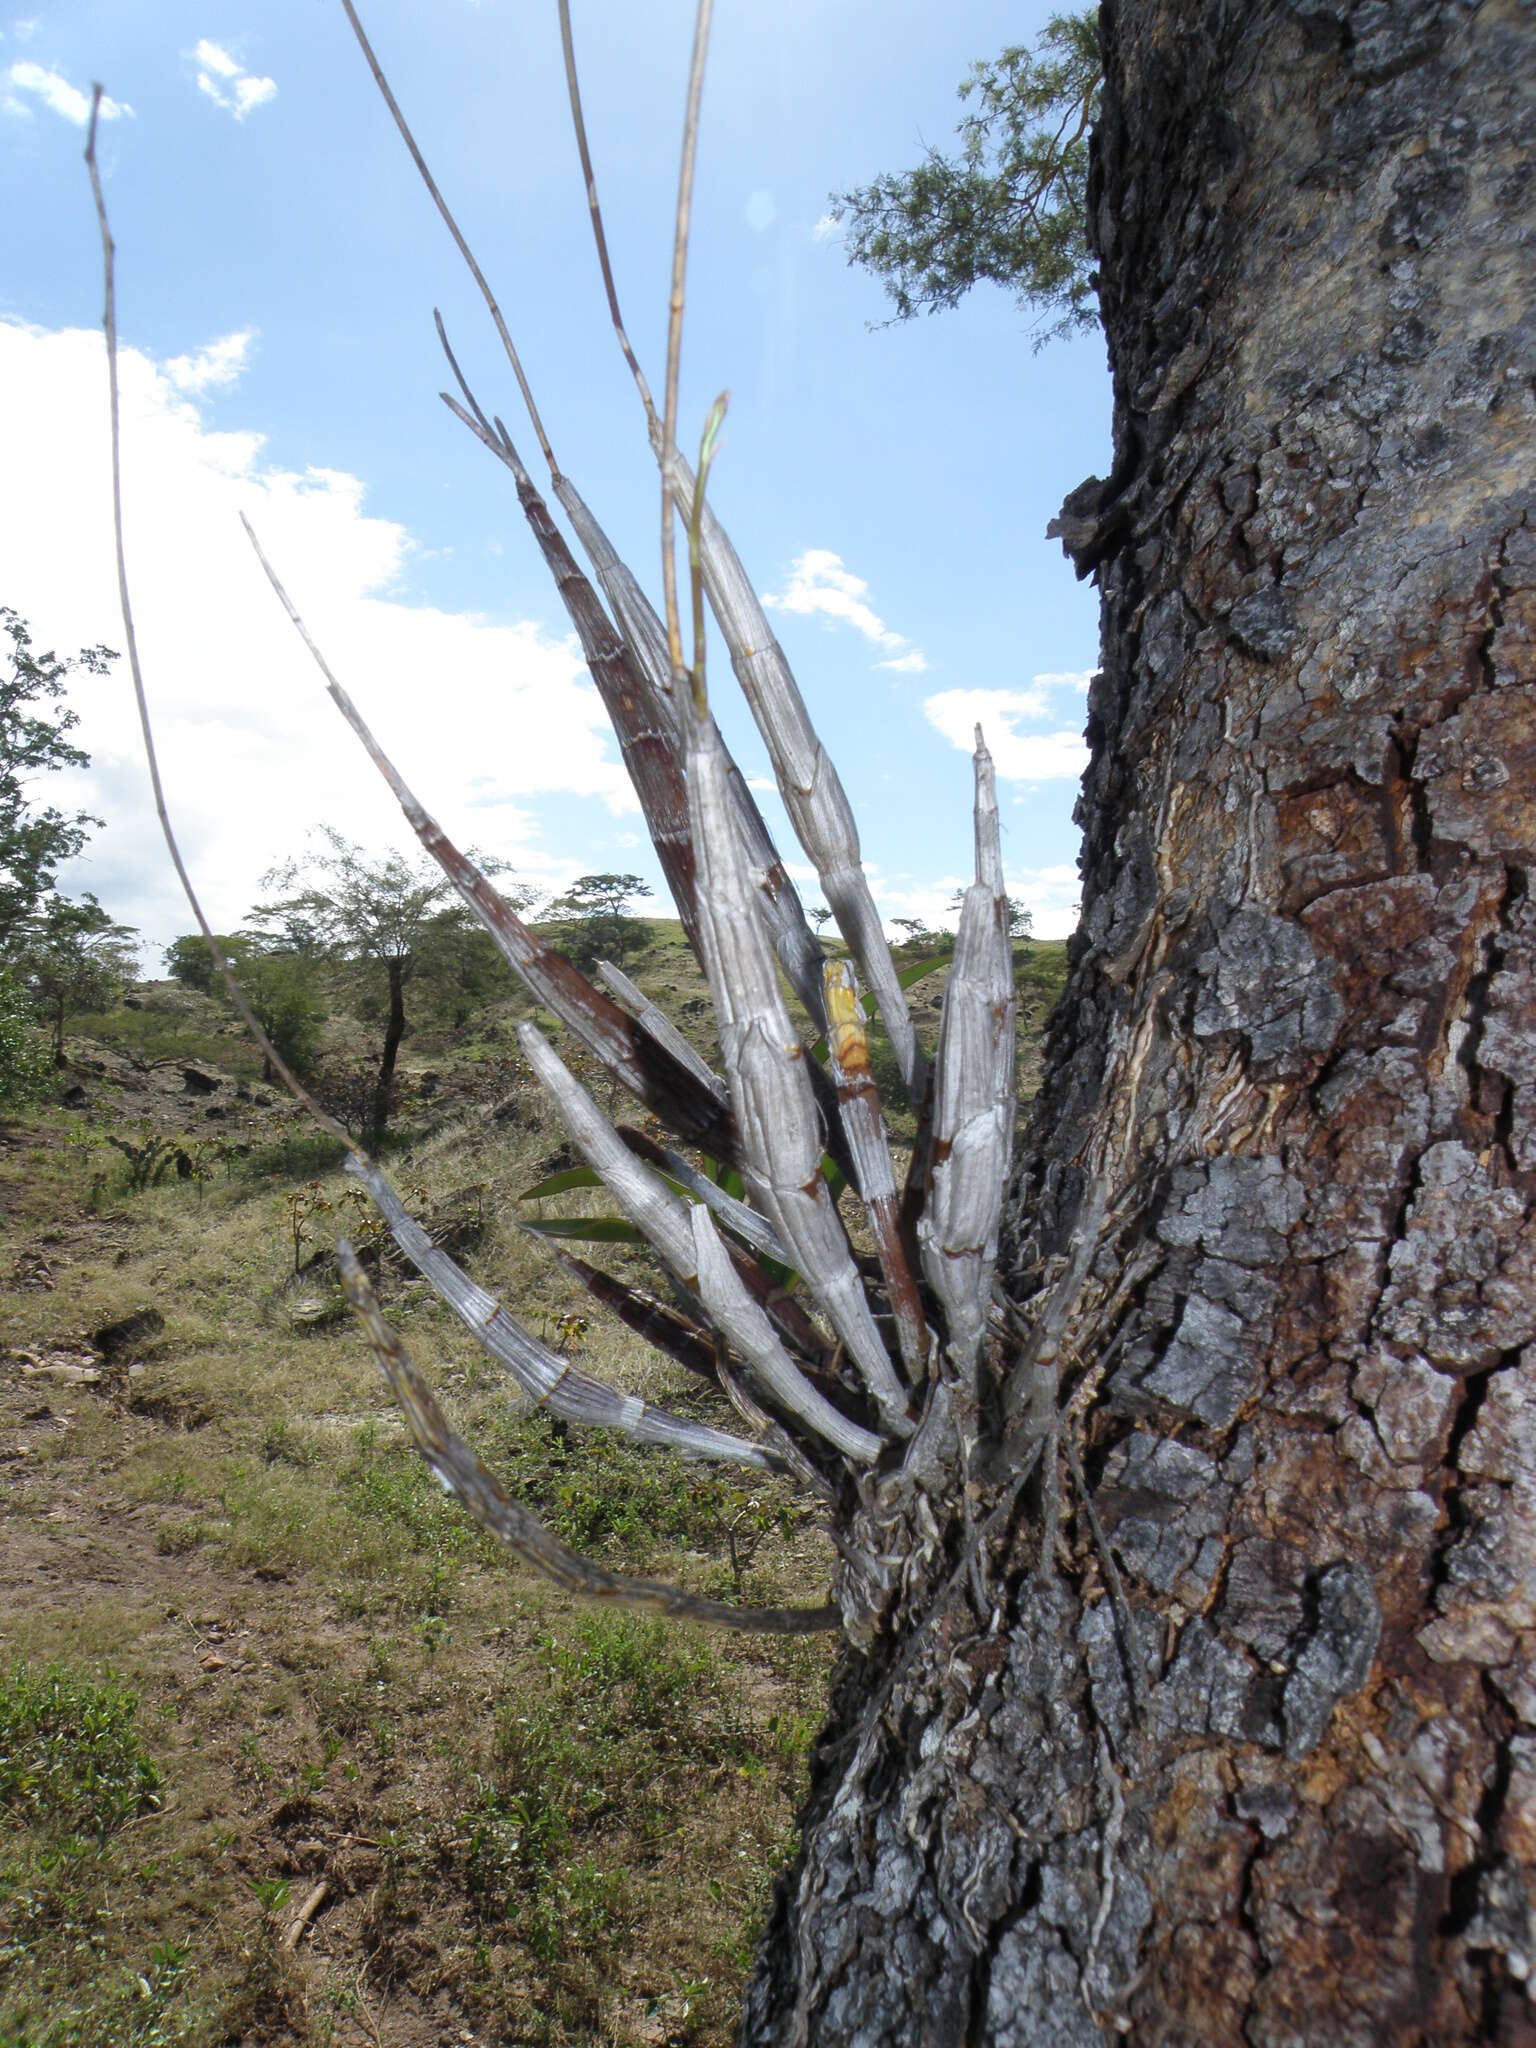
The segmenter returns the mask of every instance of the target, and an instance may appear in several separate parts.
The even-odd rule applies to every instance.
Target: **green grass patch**
[[[137,1733],[138,1697],[109,1672],[97,1678],[58,1662],[36,1669],[18,1662],[0,1680],[0,2048],[163,2048],[187,2040],[198,2019],[187,1997],[195,1974],[188,1944],[162,1937],[137,1954],[123,1941],[121,1901],[154,1877],[154,1867],[138,1867],[118,1838],[131,1822],[158,1807],[164,1780]]]
[[[634,1568],[645,1569],[659,1556],[679,1549],[717,1553],[729,1550],[732,1533],[739,1534],[738,1553],[757,1532],[791,1527],[786,1508],[766,1490],[754,1491],[710,1469],[631,1443],[615,1433],[571,1431],[559,1420],[541,1412],[501,1423],[493,1460],[514,1494],[560,1536],[578,1550],[621,1559]]]
[[[55,1663],[37,1672],[18,1662],[0,1684],[0,1804],[8,1821],[57,1836],[105,1836],[158,1799],[161,1776],[143,1749],[136,1732],[137,1696],[109,1675],[97,1683]]]

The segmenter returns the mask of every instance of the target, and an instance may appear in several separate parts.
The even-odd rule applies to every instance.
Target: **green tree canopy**
[[[395,851],[376,857],[328,826],[317,832],[324,848],[278,866],[263,878],[264,886],[285,892],[252,912],[250,923],[271,951],[304,959],[328,958],[382,971],[388,1006],[381,1057],[368,1122],[376,1137],[387,1123],[398,1050],[407,1029],[404,994],[422,949],[450,909],[452,890],[442,872],[426,862],[413,863]]]
[[[867,186],[832,196],[832,216],[845,226],[848,258],[879,276],[895,308],[895,321],[953,306],[979,280],[1002,284],[1035,317],[1037,341],[1096,324],[1095,286],[1086,230],[1086,192],[1090,127],[1096,117],[1102,68],[1096,9],[1052,17],[1033,47],[1011,45],[991,61],[977,61],[958,91],[969,109],[959,125],[959,152],[950,157],[931,147],[920,164],[903,173],[883,173]]]
[[[326,1013],[316,986],[316,965],[312,951],[293,952],[258,936],[248,934],[218,935],[218,942],[260,1026],[286,1065],[303,1075],[313,1063]],[[172,977],[184,987],[227,1001],[229,994],[217,970],[211,945],[201,932],[179,936],[162,955]],[[274,1079],[270,1058],[264,1059],[265,1079]]]
[[[301,1077],[309,1071],[315,1058],[326,1013],[316,988],[314,963],[302,956],[247,946],[234,966],[236,977],[263,1032],[286,1064]],[[270,1059],[264,1057],[265,1079],[274,1079]]]
[[[330,827],[321,826],[317,835],[324,848],[270,870],[263,878],[264,887],[284,892],[251,913],[250,924],[269,943],[289,952],[376,963],[398,962],[408,974],[425,932],[452,898],[450,886],[437,867],[425,862],[413,863],[397,852],[374,856]]]
[[[206,994],[215,993],[216,968],[212,948],[201,932],[180,936],[164,949],[163,960],[171,977],[184,987]],[[219,947],[233,966],[251,954],[255,942],[247,936],[217,934]]]
[[[653,891],[638,874],[605,872],[583,875],[549,906],[552,916],[580,920],[589,927],[578,948],[584,957],[607,951],[622,970],[627,948],[633,947],[644,934],[640,922],[628,914],[629,905],[638,898],[649,898]]]
[[[1017,942],[1028,940],[1032,933],[1033,916],[1031,911],[1014,897],[1005,898],[1008,932],[1011,939]],[[956,889],[949,900],[948,908],[957,918],[964,902],[965,890]]]
[[[30,787],[37,776],[72,766],[86,767],[89,756],[65,737],[77,722],[76,714],[61,705],[67,675],[76,668],[102,676],[117,654],[104,645],[83,649],[71,660],[62,660],[51,651],[34,655],[29,627],[12,608],[0,605],[0,626],[10,643],[8,654],[0,654],[0,950],[12,945],[19,930],[54,884],[59,866],[81,850],[90,828],[103,822],[84,810],[68,814],[53,806],[37,807]]]
[[[77,903],[53,894],[21,928],[14,951],[35,1007],[51,1021],[55,1064],[63,1065],[63,1029],[68,1016],[104,1007],[122,986],[138,976],[134,928],[115,922],[89,891]]]

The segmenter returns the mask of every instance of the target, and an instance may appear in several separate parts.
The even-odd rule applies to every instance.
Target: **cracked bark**
[[[964,1493],[953,1426],[941,1396],[896,1474],[868,1480],[839,1588],[849,1637],[794,1865],[782,1881],[743,2022],[746,2044],[1149,2043],[1436,2043],[1536,2039],[1526,1988],[1536,1952],[1536,926],[1529,876],[1536,831],[1536,293],[1532,274],[1536,61],[1528,6],[1316,1],[1210,10],[1187,0],[1125,0],[1103,12],[1108,69],[1090,196],[1116,395],[1114,473],[1071,494],[1058,530],[1102,592],[1103,669],[1090,692],[1083,919],[1009,1213],[1008,1331],[992,1358],[992,1421]],[[1118,1598],[1054,1441],[1019,1483],[1060,1405],[1124,1596]]]

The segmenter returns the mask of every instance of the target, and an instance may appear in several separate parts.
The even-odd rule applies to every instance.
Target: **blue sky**
[[[0,498],[0,595],[61,651],[98,639],[121,647],[110,539],[99,250],[81,155],[89,83],[100,77],[118,108],[99,145],[118,250],[129,567],[173,814],[216,923],[233,925],[259,894],[259,877],[323,818],[368,845],[405,844],[402,827],[261,581],[236,521],[245,509],[336,669],[446,826],[551,892],[585,869],[634,868],[661,884],[612,743],[506,476],[437,401],[445,376],[430,313],[440,305],[466,371],[540,472],[536,448],[484,310],[397,138],[339,8],[325,0],[73,1],[0,19],[0,433],[11,478]],[[685,448],[722,386],[732,405],[710,495],[761,591],[853,801],[877,897],[888,916],[938,917],[970,858],[968,731],[980,717],[999,764],[1009,878],[1046,935],[1071,929],[1084,683],[1097,658],[1097,609],[1043,529],[1068,489],[1107,464],[1110,393],[1098,334],[1032,352],[1027,315],[986,287],[952,313],[870,333],[886,302],[826,229],[827,194],[950,143],[968,61],[1038,31],[1045,9],[891,0],[765,6],[720,0],[705,95],[681,390]],[[554,7],[497,0],[373,1],[364,20],[436,175],[500,297],[560,460],[655,596],[658,485],[639,406],[608,326],[569,123]],[[575,26],[590,130],[627,326],[658,389],[690,6],[576,3]],[[108,822],[67,877],[160,944],[189,924],[157,838],[121,663],[111,682],[84,681],[74,699],[93,764],[83,796]],[[748,777],[767,777],[766,758],[716,648],[714,704]],[[776,795],[763,808],[787,858],[797,858]]]

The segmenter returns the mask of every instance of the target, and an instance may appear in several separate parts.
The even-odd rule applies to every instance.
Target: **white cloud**
[[[837,553],[824,549],[807,549],[792,563],[786,588],[779,594],[764,594],[765,606],[808,616],[821,616],[829,622],[847,624],[891,657],[876,665],[885,668],[924,669],[927,663],[920,650],[912,648],[905,637],[889,628],[867,601],[868,583],[847,570]]]
[[[91,110],[91,95],[74,85],[55,69],[48,69],[28,59],[12,63],[6,75],[9,88],[4,104],[6,113],[25,116],[32,111],[26,102],[15,97],[16,93],[30,94],[54,113],[77,127],[87,126]],[[109,120],[132,115],[132,108],[103,94],[100,107],[100,119]]]
[[[235,89],[236,100],[235,115],[238,120],[257,107],[266,104],[276,96],[277,88],[274,80],[269,77],[246,75],[237,81]]]
[[[248,328],[219,338],[192,354],[172,358],[162,365],[163,372],[177,390],[194,397],[211,388],[224,389],[234,385],[244,370],[256,330]]]
[[[810,230],[813,241],[822,242],[830,239],[838,233],[840,224],[836,218],[830,214],[824,214],[817,219]]]
[[[920,649],[914,648],[905,654],[879,662],[875,666],[880,669],[900,672],[921,673],[927,671],[928,665],[926,657]]]
[[[237,122],[242,122],[251,111],[277,97],[277,86],[272,78],[251,73],[227,50],[205,38],[199,41],[192,55],[198,89],[216,105],[230,113]]]
[[[207,39],[201,39],[196,46],[194,54],[197,63],[203,68],[223,78],[232,79],[240,75],[243,67],[223,48]]]
[[[537,799],[558,795],[557,822],[572,797],[598,800],[627,824],[637,805],[573,639],[549,637],[533,622],[502,623],[401,600],[397,583],[417,552],[405,528],[366,512],[364,483],[338,471],[285,472],[264,459],[259,433],[211,433],[160,366],[132,348],[121,353],[126,545],[140,645],[172,817],[216,928],[229,929],[258,897],[261,872],[302,846],[305,830],[322,819],[371,847],[414,843],[383,783],[327,700],[318,673],[265,583],[236,517],[245,509],[331,664],[424,802],[461,845],[474,842],[512,861],[522,876],[552,885],[580,869],[541,840]],[[0,443],[28,491],[0,494],[0,560],[6,564],[5,598],[28,620],[40,646],[124,645],[116,593],[106,448],[106,372],[99,331],[48,332],[0,319]],[[67,890],[94,889],[109,908],[158,944],[189,926],[151,806],[125,662],[104,678],[74,677],[69,693],[91,769],[53,778],[52,801],[96,811],[108,821],[64,878]]]
[[[1075,864],[1063,864],[1038,868],[1008,868],[1005,878],[1008,896],[1032,914],[1032,935],[1042,938],[1066,938],[1077,926],[1080,903],[1080,879]],[[968,874],[947,874],[921,880],[903,875],[881,885],[877,892],[888,937],[905,938],[891,927],[897,917],[916,917],[928,928],[953,930],[958,917],[952,902],[956,892],[968,886],[974,877]]]
[[[1037,673],[1032,679],[1035,686],[1044,689],[1064,689],[1086,694],[1095,672],[1092,668],[1071,671]]]
[[[754,792],[765,793],[772,795],[777,795],[777,783],[770,777],[759,774],[746,777],[747,787]]]
[[[1080,729],[1057,729],[1041,732],[1021,732],[1020,722],[1050,716],[1049,691],[1042,686],[1053,678],[1037,677],[1033,687],[1019,690],[963,689],[941,692],[924,700],[924,711],[930,723],[956,747],[968,753],[973,749],[975,727],[980,724],[1000,777],[1017,781],[1076,780],[1087,766],[1087,748]]]

